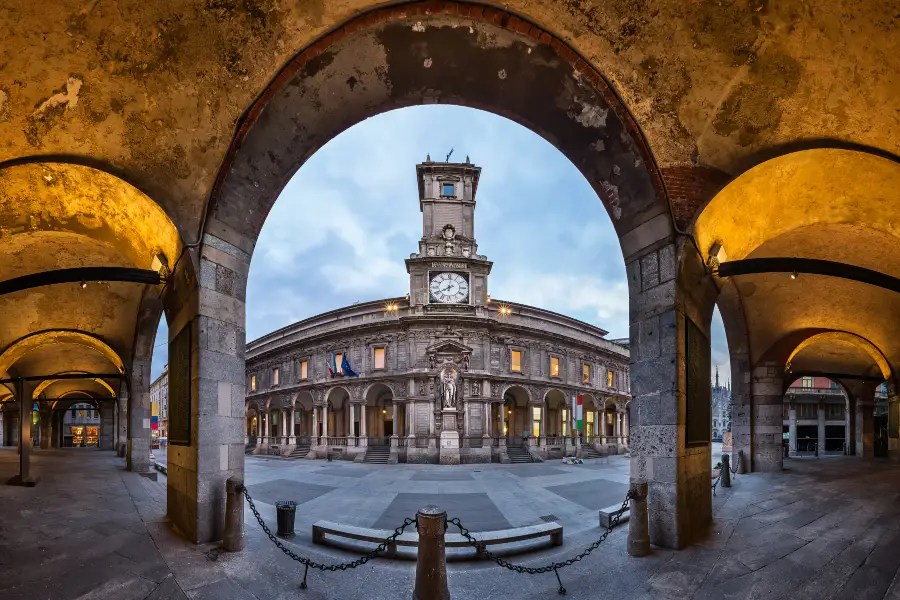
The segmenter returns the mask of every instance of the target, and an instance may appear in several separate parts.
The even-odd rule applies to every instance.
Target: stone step
[[[369,446],[367,448],[363,462],[371,464],[386,464],[389,462],[391,450],[389,446]]]

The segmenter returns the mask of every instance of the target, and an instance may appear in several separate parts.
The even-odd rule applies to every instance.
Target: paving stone
[[[192,600],[258,600],[256,596],[252,594],[236,583],[228,578],[224,578],[215,582],[187,592],[187,596]]]
[[[286,501],[291,500],[300,504],[313,500],[336,489],[335,487],[284,479],[278,479],[247,486],[250,494],[255,502],[263,502],[272,505],[279,501]]]
[[[413,518],[419,509],[432,504],[446,511],[449,518],[459,518],[465,527],[471,531],[485,531],[511,528],[510,524],[485,493],[474,494],[462,493],[437,495],[433,494],[422,494],[402,493],[397,495],[388,507],[371,527],[378,529],[387,529],[392,530],[401,524],[406,517]]]
[[[436,471],[415,472],[410,479],[413,481],[469,481],[474,479],[470,472],[462,472],[448,471],[446,472]]]
[[[599,510],[623,501],[628,490],[628,485],[601,479],[545,488],[549,491],[589,509]]]

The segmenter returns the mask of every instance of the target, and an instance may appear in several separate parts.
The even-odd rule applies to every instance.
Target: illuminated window
[[[612,388],[614,383],[614,374],[612,370],[608,370],[607,373],[607,387]]]
[[[521,372],[521,351],[517,350],[511,350],[511,363],[510,370],[516,372]]]
[[[385,369],[385,348],[374,348],[374,369]]]
[[[442,183],[442,196],[455,196],[455,188],[454,184],[450,183]]]
[[[585,383],[589,383],[591,379],[591,368],[589,364],[583,364],[583,382]]]
[[[803,377],[801,381],[801,384],[803,388],[813,388],[813,378],[811,377]]]
[[[250,390],[251,392],[255,392],[257,388],[256,381],[256,377],[255,375],[251,375],[250,382]]]
[[[592,410],[585,413],[586,417],[586,434],[589,438],[595,436],[594,429],[594,413]]]
[[[342,353],[335,353],[335,369],[336,373],[343,373],[342,369],[343,355]]]
[[[279,375],[280,371],[279,368],[273,368],[272,373],[272,385],[275,386],[279,385]]]
[[[533,437],[539,437],[540,435],[541,407],[533,407],[533,424],[532,433]]]
[[[550,373],[551,377],[559,377],[559,358],[551,355],[550,360]]]
[[[569,410],[564,408],[561,412],[562,422],[562,435],[565,436],[569,435]]]
[[[299,377],[302,381],[308,379],[308,361],[300,361],[299,366]]]

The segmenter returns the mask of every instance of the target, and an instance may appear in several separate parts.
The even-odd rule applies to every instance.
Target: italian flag
[[[579,432],[583,431],[583,397],[580,395],[573,397],[573,413],[575,424],[575,430]]]

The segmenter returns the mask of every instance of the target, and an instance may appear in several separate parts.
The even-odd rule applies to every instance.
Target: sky
[[[430,154],[432,160],[443,161],[452,148],[451,162],[469,160],[483,168],[476,198],[475,231],[479,252],[494,262],[488,289],[495,299],[532,305],[574,317],[609,331],[608,339],[628,337],[628,295],[624,264],[612,223],[597,195],[572,163],[541,137],[507,119],[475,109],[443,105],[429,105],[394,110],[359,123],[327,143],[294,175],[276,202],[262,230],[251,263],[247,295],[247,340],[320,313],[359,302],[406,295],[409,285],[404,261],[416,248],[422,234],[415,166]],[[730,370],[721,319],[715,313],[712,334],[712,365],[718,364],[723,384]],[[157,335],[152,368],[154,379],[167,361],[165,321]]]

